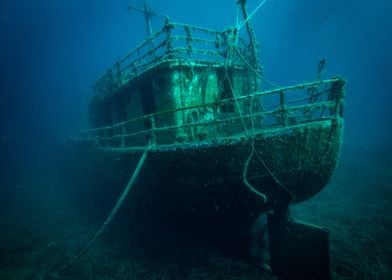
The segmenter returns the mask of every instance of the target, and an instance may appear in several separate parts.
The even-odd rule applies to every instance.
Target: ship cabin
[[[161,144],[168,144],[206,140],[216,136],[219,119],[238,116],[234,99],[258,91],[260,84],[257,67],[250,71],[249,65],[258,65],[252,59],[249,47],[237,36],[234,28],[222,32],[190,25],[166,22],[164,26],[122,59],[116,62],[95,84],[93,97],[89,105],[89,120],[95,134],[105,139],[106,145],[118,147],[142,146],[150,138],[153,130],[155,140]],[[222,128],[219,135],[224,136]],[[235,128],[226,127],[227,131]],[[240,106],[244,106],[243,101]]]
[[[170,145],[222,139],[249,134],[249,131],[286,128],[293,125],[324,119],[339,117],[342,113],[343,88],[344,82],[339,78],[328,80],[317,79],[315,82],[261,92],[261,67],[257,57],[257,43],[254,38],[247,41],[240,38],[235,28],[219,31],[186,24],[173,23],[166,19],[165,25],[124,57],[119,60],[98,79],[94,87],[94,94],[89,105],[89,122],[92,128],[81,135],[87,138],[92,139],[102,147],[123,149],[144,147],[152,139],[156,145]]]

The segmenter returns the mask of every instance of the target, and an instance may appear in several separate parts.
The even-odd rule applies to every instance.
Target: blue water
[[[62,140],[75,135],[86,126],[87,104],[94,81],[115,61],[137,45],[145,36],[145,27],[142,15],[135,11],[126,11],[130,1],[90,0],[44,1],[1,0],[0,5],[0,141],[1,149],[0,196],[0,247],[11,240],[17,250],[0,250],[0,279],[26,279],[54,264],[50,262],[51,246],[65,251],[70,237],[66,235],[63,243],[57,234],[64,231],[63,224],[78,224],[83,235],[78,242],[82,244],[98,225],[101,217],[87,214],[81,216],[82,222],[73,220],[81,213],[67,212],[81,200],[73,200],[56,175]],[[392,229],[390,201],[392,190],[391,167],[392,119],[391,100],[392,86],[390,74],[392,66],[392,2],[384,0],[354,0],[338,1],[304,0],[292,1],[268,0],[252,19],[258,40],[261,44],[260,59],[264,67],[264,74],[270,81],[283,86],[311,80],[315,77],[318,62],[323,58],[328,62],[323,77],[343,76],[346,80],[345,133],[341,164],[331,184],[324,193],[310,201],[310,208],[303,207],[299,215],[322,222],[306,213],[318,204],[333,208],[331,201],[335,196],[348,210],[326,216],[327,224],[338,228],[340,223],[363,222],[364,232],[353,237],[363,256],[370,254],[368,268],[360,262],[349,262],[346,256],[348,245],[336,243],[335,274],[340,280],[360,277],[352,271],[364,270],[364,279],[392,279],[392,241],[387,233]],[[170,16],[173,21],[190,23],[212,28],[223,29],[236,23],[236,5],[234,0],[208,1],[151,0],[154,11]],[[113,270],[123,276],[132,270],[124,259],[107,249],[110,261],[106,272],[94,274],[89,270],[81,271],[81,275],[106,275],[104,279],[116,279]],[[373,224],[349,216],[355,215],[374,215]],[[213,272],[201,270],[199,279],[213,279]],[[248,5],[251,12],[262,1],[248,0]],[[157,16],[152,23],[155,28],[162,26],[162,19]],[[24,236],[38,236],[37,240],[15,241]],[[81,225],[90,219],[97,221],[89,229]],[[61,203],[45,204],[41,202],[60,197]],[[114,268],[116,258],[121,258],[123,270]],[[58,222],[50,213],[57,213],[65,223]],[[95,266],[85,259],[82,267]],[[357,240],[372,239],[364,245]],[[194,262],[188,262],[190,272]],[[243,279],[254,279],[255,274]],[[236,275],[245,268],[240,266]],[[10,275],[9,271],[21,271]],[[381,274],[371,273],[377,269]],[[348,209],[356,209],[354,214]],[[96,259],[102,261],[102,255]]]

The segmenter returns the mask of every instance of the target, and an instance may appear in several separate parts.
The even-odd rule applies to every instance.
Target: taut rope
[[[86,245],[86,246],[79,251],[71,260],[55,272],[53,274],[57,276],[87,252],[91,247],[94,243],[100,236],[106,228],[112,221],[123,204],[133,186],[136,181],[141,170],[144,164],[148,154],[152,147],[152,140],[150,140],[139,161],[131,177],[114,207],[109,214],[104,222],[99,229],[92,238]]]

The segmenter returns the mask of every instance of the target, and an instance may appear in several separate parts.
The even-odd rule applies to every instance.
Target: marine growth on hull
[[[208,178],[227,186],[238,185],[264,201],[264,209],[273,208],[282,201],[286,203],[302,201],[314,195],[326,185],[337,163],[342,139],[344,94],[344,80],[338,77],[325,80],[320,78],[325,61],[320,61],[315,81],[284,87],[279,87],[265,80],[258,57],[258,47],[250,21],[244,20],[242,26],[247,28],[248,40],[240,38],[239,26],[221,31],[172,22],[166,17],[164,25],[128,54],[118,61],[99,78],[94,87],[95,93],[89,105],[89,120],[92,128],[81,134],[82,139],[92,142],[97,149],[119,153],[141,153],[147,149],[154,153],[161,153],[162,159],[156,161],[156,173],[171,161],[167,173],[188,161],[192,163],[187,170],[189,182],[184,178],[172,182],[168,188],[175,188],[179,184],[190,185],[194,182],[204,185],[203,176],[197,172],[195,166],[200,165],[219,171],[210,173]],[[218,162],[219,166],[213,166],[211,162]]]
[[[103,147],[118,148],[142,147],[146,145],[150,136],[154,135],[157,145],[183,144],[208,140],[218,140],[242,135],[257,134],[285,129],[311,122],[342,118],[343,94],[344,81],[339,78],[324,80],[318,79],[313,82],[285,87],[277,87],[267,91],[262,91],[262,73],[248,46],[238,37],[235,29],[230,29],[222,32],[189,25],[166,22],[165,26],[154,34],[125,57],[120,60],[97,81],[95,87],[95,94],[90,103],[89,119],[93,129],[84,132],[83,137],[94,137]]]

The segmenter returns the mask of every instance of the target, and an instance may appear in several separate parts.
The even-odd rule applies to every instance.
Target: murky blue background
[[[61,141],[86,127],[87,104],[94,81],[116,60],[128,52],[146,36],[143,16],[139,13],[126,11],[130,1],[122,0],[71,0],[67,1],[51,0],[34,1],[2,0],[0,4],[0,121],[1,171],[0,202],[4,205],[18,194],[21,189],[45,189],[49,186],[33,184],[34,178],[43,177],[50,181],[53,174],[45,168],[57,154]],[[379,197],[391,195],[391,174],[392,112],[391,108],[392,80],[392,2],[385,0],[329,0],[299,0],[295,1],[269,0],[252,19],[258,40],[261,44],[260,57],[266,78],[280,86],[314,80],[318,62],[322,59],[328,60],[324,78],[340,75],[347,79],[345,117],[345,137],[342,159],[345,168],[360,163],[365,163],[356,172],[373,168],[384,171],[376,185],[385,185],[384,192],[379,192]],[[190,23],[212,28],[223,29],[236,23],[236,0],[209,1],[151,0],[153,8],[159,13],[169,15],[173,21]],[[355,192],[372,193],[375,182],[356,186]],[[338,183],[356,182],[359,178],[354,174]],[[249,0],[248,4],[250,12],[261,2]],[[157,29],[162,23],[162,18],[154,18],[154,25]],[[350,199],[351,188],[347,190],[346,202]],[[389,215],[383,219],[388,219],[387,230],[391,224]],[[390,209],[384,209],[379,212],[387,213]],[[381,245],[386,240],[377,239]],[[339,169],[340,174],[346,173],[343,169]]]
[[[129,1],[83,1],[15,1],[5,0],[0,3],[0,18],[1,104],[1,132],[3,136],[12,136],[34,144],[40,138],[64,137],[77,132],[83,120],[91,87],[96,78],[118,58],[125,54],[144,38],[145,30],[142,14],[126,11]],[[325,58],[327,62],[325,77],[341,75],[348,79],[346,117],[346,143],[371,147],[391,140],[391,131],[389,123],[391,116],[389,103],[391,88],[390,77],[392,54],[392,26],[391,22],[392,6],[388,1],[374,1],[370,0],[324,1],[305,0],[293,1],[271,0],[266,3],[253,19],[257,37],[261,44],[260,54],[267,78],[275,83],[285,85],[313,79],[318,60]],[[186,1],[171,0],[152,3],[157,12],[169,15],[174,21],[191,23],[221,29],[234,24],[236,20],[235,1]],[[260,1],[248,1],[250,12]],[[154,21],[156,28],[161,25],[162,20],[158,18]]]

